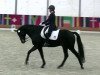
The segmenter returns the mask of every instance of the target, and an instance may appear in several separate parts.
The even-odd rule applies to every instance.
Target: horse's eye
[[[20,30],[18,30],[18,33],[20,33]]]

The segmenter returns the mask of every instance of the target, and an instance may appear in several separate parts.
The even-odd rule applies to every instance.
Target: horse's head
[[[36,35],[40,35],[40,31],[42,30],[43,26],[30,25],[24,25],[22,26],[16,31],[19,37],[21,42],[24,43],[26,42],[28,38],[26,38],[26,34],[31,38],[35,36]]]
[[[26,33],[25,30],[24,30],[20,28],[17,30],[17,33],[22,43],[25,43],[26,42],[25,35],[26,37]]]

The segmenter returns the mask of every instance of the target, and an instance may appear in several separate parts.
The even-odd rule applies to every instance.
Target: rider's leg
[[[53,27],[51,26],[49,26],[49,29],[47,34],[46,35],[46,39],[49,40],[49,36],[50,37],[53,30]]]
[[[49,42],[49,37],[50,37],[53,30],[53,29],[50,25],[48,32],[45,36],[46,36],[46,41],[44,45],[46,47],[50,45]]]

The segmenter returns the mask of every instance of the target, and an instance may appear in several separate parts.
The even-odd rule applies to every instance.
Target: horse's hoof
[[[62,67],[57,67],[57,69],[60,69]]]
[[[44,66],[41,66],[41,68],[44,68]]]
[[[25,65],[28,65],[30,63],[26,62],[25,61]]]
[[[81,69],[84,69],[84,67],[81,67]]]
[[[56,67],[59,69],[62,67],[60,66]]]
[[[44,68],[46,63],[43,63],[41,66],[41,68]]]

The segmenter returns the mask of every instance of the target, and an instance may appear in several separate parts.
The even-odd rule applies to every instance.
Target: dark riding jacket
[[[51,13],[46,21],[45,20],[42,24],[48,25],[49,27],[48,33],[46,35],[47,40],[50,36],[52,32],[52,31],[56,29],[55,20],[55,12],[54,11],[52,12]]]
[[[55,12],[52,12],[49,16],[47,20],[42,23],[42,24],[49,25],[49,27],[54,28],[56,28],[55,21]]]

